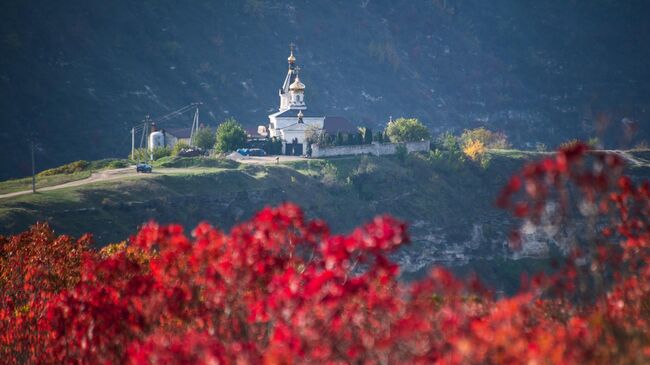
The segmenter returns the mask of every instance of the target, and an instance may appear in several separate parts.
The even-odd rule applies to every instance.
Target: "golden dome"
[[[293,53],[293,50],[291,50],[290,56],[288,57],[288,61],[289,63],[293,63],[297,60],[296,59]]]
[[[293,91],[304,91],[305,87],[305,86],[300,80],[298,75],[296,75],[296,79],[295,80],[289,87],[290,90]]]

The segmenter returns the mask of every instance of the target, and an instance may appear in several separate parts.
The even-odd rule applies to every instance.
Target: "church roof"
[[[163,130],[167,133],[177,138],[185,139],[186,138],[190,138],[191,134],[191,128],[168,128]]]
[[[290,85],[289,89],[293,91],[303,91],[305,90],[305,86],[300,80],[298,75],[296,75],[294,82]]]
[[[313,125],[297,122],[282,128],[279,128],[286,131],[302,131],[306,130],[311,127],[313,127]]]
[[[284,82],[281,90],[279,91],[283,94],[289,92],[290,85],[294,83],[297,75],[297,71],[296,73],[295,68],[292,64],[290,67]]]
[[[325,117],[323,126],[323,130],[328,134],[333,135],[337,134],[338,132],[347,133],[356,133],[359,129],[350,122],[350,121],[343,117],[334,116],[332,117]]]
[[[299,109],[288,109],[283,111],[279,111],[273,114],[270,115],[277,118],[291,118],[295,117],[296,119],[298,116],[298,114],[301,110],[303,113],[303,117],[305,118],[316,117],[322,117],[322,115],[318,115],[318,113],[314,113],[307,110]]]

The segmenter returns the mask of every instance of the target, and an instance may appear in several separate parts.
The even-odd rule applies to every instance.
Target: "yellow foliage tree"
[[[479,140],[471,140],[464,144],[463,150],[464,154],[468,156],[471,160],[476,161],[481,159],[481,158],[487,150],[485,144]]]

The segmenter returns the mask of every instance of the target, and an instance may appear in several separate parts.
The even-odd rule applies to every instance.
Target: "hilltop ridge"
[[[0,169],[0,178],[23,176],[30,172],[29,139],[38,140],[37,165],[41,169],[80,159],[92,160],[112,156],[126,156],[130,147],[129,129],[148,114],[155,118],[190,102],[203,101],[202,122],[213,126],[231,115],[249,127],[266,124],[269,111],[277,108],[277,91],[285,74],[289,42],[297,43],[296,56],[304,69],[311,107],[330,115],[343,115],[355,123],[376,128],[391,116],[419,117],[435,133],[450,129],[457,131],[481,125],[507,132],[515,147],[540,141],[552,147],[568,139],[598,136],[609,148],[631,145],[648,136],[648,69],[643,63],[648,55],[647,1],[535,2],[460,0],[418,2],[377,0],[330,3],[252,0],[229,2],[209,1],[173,2],[79,1],[11,1],[5,2],[0,19],[0,120],[0,154],[6,157]],[[632,140],[626,139],[623,120],[638,131]]]

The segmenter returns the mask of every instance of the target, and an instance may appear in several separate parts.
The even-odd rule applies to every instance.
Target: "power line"
[[[198,107],[203,104],[199,102],[195,102],[184,106],[169,113],[153,119],[147,115],[143,121],[139,124],[133,125],[130,132],[132,141],[132,150],[131,154],[134,155],[135,143],[135,135],[141,133],[140,144],[139,148],[143,148],[147,143],[146,137],[148,133],[151,122],[155,122],[158,125],[168,122],[174,118],[192,110],[196,110],[193,120],[192,127],[192,131],[198,130]]]

